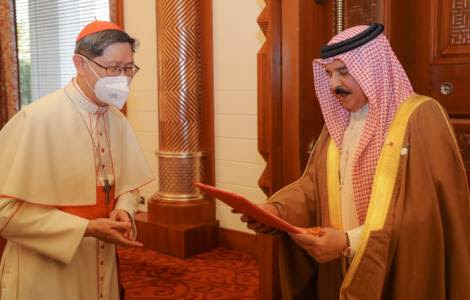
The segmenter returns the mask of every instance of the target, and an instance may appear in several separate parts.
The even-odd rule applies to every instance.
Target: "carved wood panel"
[[[282,186],[282,166],[275,163],[281,160],[281,149],[282,145],[281,126],[282,122],[281,109],[281,30],[281,0],[267,0],[266,4],[257,21],[266,39],[259,52],[257,57],[258,105],[258,149],[263,158],[266,162],[266,166],[262,174],[259,179],[259,185],[266,195],[271,195]]]
[[[345,22],[345,28],[349,28],[354,26],[373,23],[379,21],[380,15],[379,11],[380,7],[380,0],[346,0],[344,5],[345,9],[345,14],[344,18]]]
[[[470,0],[454,0],[453,3],[450,14],[451,14],[450,35],[450,44],[458,46],[465,45],[470,45],[470,31],[469,27],[470,23]]]
[[[456,133],[456,136],[467,173],[467,178],[470,173],[470,108],[469,101],[470,89],[468,84],[470,77],[470,0],[435,0],[431,9],[433,9],[431,23],[435,25],[432,37],[433,47],[433,57],[431,70],[432,82],[431,96],[441,102],[451,116],[457,116],[461,118],[451,120]],[[448,86],[448,95],[443,94],[444,90],[444,85]]]
[[[434,0],[432,8],[432,19],[434,26],[433,36],[434,42],[434,57],[433,62],[438,64],[453,63],[470,63],[470,0],[448,0],[442,1],[438,0]]]
[[[470,117],[470,108],[469,101],[470,89],[468,84],[470,77],[470,0],[433,0],[431,7],[431,18],[430,23],[432,24],[431,45],[433,50],[433,54],[431,64],[431,84],[430,95],[434,98],[441,102],[449,113],[454,116],[465,117]],[[445,94],[443,88],[446,86],[450,87],[449,93]]]

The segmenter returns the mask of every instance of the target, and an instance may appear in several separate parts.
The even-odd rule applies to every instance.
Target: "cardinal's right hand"
[[[91,236],[96,238],[104,242],[117,245],[124,246],[143,247],[143,244],[137,241],[131,241],[125,237],[125,233],[129,231],[131,227],[131,223],[127,222],[111,220],[106,218],[100,218],[98,219],[90,220],[88,224],[87,228],[85,232],[85,236]]]

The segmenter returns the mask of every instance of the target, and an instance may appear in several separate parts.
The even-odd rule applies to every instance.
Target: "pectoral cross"
[[[104,181],[103,191],[105,192],[105,202],[106,206],[108,206],[110,202],[109,195],[111,189],[111,185],[110,185],[108,180],[106,178]]]

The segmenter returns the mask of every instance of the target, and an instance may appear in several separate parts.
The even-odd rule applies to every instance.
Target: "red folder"
[[[300,227],[295,226],[276,216],[254,204],[242,196],[234,193],[217,188],[216,187],[197,182],[193,184],[206,193],[220,200],[236,210],[236,211],[245,215],[261,223],[272,227],[282,231],[294,233],[305,233],[305,229]]]

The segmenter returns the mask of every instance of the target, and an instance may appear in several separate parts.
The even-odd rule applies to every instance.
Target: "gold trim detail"
[[[168,193],[158,192],[157,193],[159,200],[168,201],[176,201],[193,200],[197,200],[204,199],[205,196],[201,193],[197,194],[198,193],[190,194],[172,193]]]
[[[344,5],[344,0],[336,0],[335,3],[335,33],[338,34],[344,30],[344,16],[345,12],[344,8],[345,4]]]
[[[338,149],[331,138],[328,146],[327,159],[327,184],[328,198],[329,216],[330,226],[335,229],[342,230],[342,226],[340,198],[339,175],[339,165],[340,155]]]
[[[341,287],[340,294],[340,299],[344,299],[344,290],[350,285],[365,251],[371,232],[382,228],[386,219],[394,188],[399,166],[401,155],[400,153],[403,145],[409,118],[418,106],[431,99],[427,97],[419,95],[413,95],[401,104],[393,119],[384,143],[381,154],[378,161],[373,184],[364,230],[361,237],[361,241],[347,273]]]
[[[169,152],[159,151],[155,151],[155,155],[158,157],[173,158],[191,158],[202,157],[206,156],[206,153],[202,151],[198,152]]]
[[[327,156],[327,181],[328,203],[328,207],[330,227],[334,228],[341,231],[343,230],[342,221],[342,216],[340,200],[339,166],[340,156],[338,149],[331,138],[328,145]],[[341,262],[342,271],[343,277],[347,271],[346,266],[347,266],[345,257],[342,257]]]

